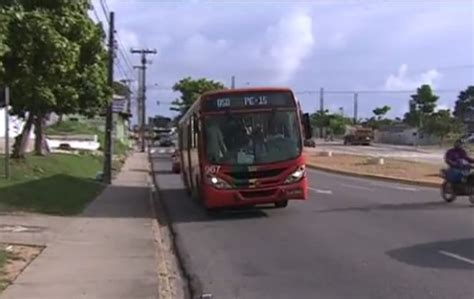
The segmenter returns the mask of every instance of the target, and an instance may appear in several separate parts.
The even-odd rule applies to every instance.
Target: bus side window
[[[195,126],[194,121],[194,117],[191,117],[190,119],[189,130],[190,134],[189,138],[190,142],[190,148],[193,149],[195,148],[195,142],[194,138],[195,132],[194,133]]]
[[[195,114],[192,118],[193,122],[192,128],[193,136],[192,134],[193,142],[193,148],[197,148],[198,144],[198,140],[199,122],[198,118]]]
[[[191,149],[193,148],[192,141],[192,119],[188,120],[186,130],[187,131],[186,134],[187,149]]]
[[[178,130],[178,147],[179,149],[183,149],[183,131],[181,127],[179,127]]]
[[[182,141],[183,149],[186,150],[188,149],[189,145],[189,141],[188,139],[189,133],[188,131],[189,125],[188,123],[184,123],[183,125],[182,132]]]

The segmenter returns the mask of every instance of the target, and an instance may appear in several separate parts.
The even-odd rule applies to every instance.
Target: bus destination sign
[[[251,94],[235,94],[221,95],[204,100],[203,105],[203,110],[208,111],[220,111],[230,109],[247,109],[270,108],[284,108],[295,107],[295,102],[290,93],[253,93]]]

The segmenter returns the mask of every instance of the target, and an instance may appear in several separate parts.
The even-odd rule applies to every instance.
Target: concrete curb
[[[350,171],[338,170],[322,166],[319,166],[307,163],[306,166],[311,169],[342,175],[371,179],[379,180],[391,182],[427,187],[435,188],[439,188],[441,184],[432,182],[422,181],[417,181],[396,177],[377,175],[376,174],[362,173]]]
[[[152,187],[154,192],[153,201],[153,205],[154,211],[161,219],[165,224],[168,236],[169,236],[172,249],[178,264],[177,266],[183,280],[184,288],[184,298],[188,299],[197,298],[195,294],[199,294],[200,284],[197,279],[188,269],[190,268],[185,259],[177,238],[177,234],[175,226],[171,219],[169,217],[170,214],[169,209],[165,201],[161,200],[159,185],[154,174],[155,169],[154,168],[153,158],[150,146],[146,150],[149,164]]]

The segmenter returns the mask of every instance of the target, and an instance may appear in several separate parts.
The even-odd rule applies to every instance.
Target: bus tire
[[[288,200],[285,200],[281,201],[275,202],[275,207],[278,208],[286,208],[288,205]]]

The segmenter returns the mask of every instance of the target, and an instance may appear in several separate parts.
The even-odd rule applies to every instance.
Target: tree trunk
[[[35,119],[35,155],[42,156],[48,155],[48,151],[47,144],[44,132],[45,123],[45,119],[43,114],[38,114]]]
[[[25,124],[23,127],[21,134],[15,138],[15,142],[12,157],[16,159],[23,159],[25,156],[26,150],[28,145],[29,139],[30,134],[34,119],[34,115],[31,113],[29,113],[26,120]]]
[[[57,123],[60,124],[63,122],[63,114],[60,114],[58,119]]]

